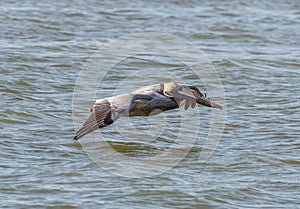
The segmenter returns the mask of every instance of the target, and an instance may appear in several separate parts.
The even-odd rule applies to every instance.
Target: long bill
[[[220,105],[209,100],[208,98],[204,97],[197,97],[196,100],[197,103],[202,105],[210,107],[219,109],[223,109],[224,108]]]

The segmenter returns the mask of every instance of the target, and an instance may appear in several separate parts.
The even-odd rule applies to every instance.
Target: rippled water
[[[1,79],[0,88],[1,99],[0,126],[1,165],[0,182],[0,208],[270,208],[299,208],[300,184],[300,104],[299,37],[300,9],[298,1],[255,1],[251,2],[237,1],[184,1],[152,2],[78,1],[34,1],[1,1],[0,6]],[[76,79],[88,58],[102,46],[119,37],[139,32],[162,32],[177,35],[189,41],[206,54],[219,74],[224,85],[227,117],[223,137],[211,158],[203,164],[198,161],[203,141],[199,138],[190,152],[178,165],[161,175],[139,179],[125,178],[113,175],[100,167],[90,159],[79,143],[72,140],[74,133],[72,114],[72,97]],[[148,146],[138,144],[139,135],[135,134],[135,142],[121,141],[116,138],[109,143],[120,152],[138,151],[142,154],[162,149],[172,143],[169,136]],[[120,66],[122,67],[180,68],[170,60],[168,64],[159,59],[147,60],[137,59]],[[209,111],[205,108],[200,108],[204,118],[209,118]],[[143,125],[147,127],[147,121],[134,121],[135,126]],[[196,84],[192,77],[186,76],[183,80]],[[202,122],[203,133],[208,132],[209,126]],[[92,105],[92,100],[86,103],[86,110]],[[105,134],[109,134],[110,129],[105,129]],[[120,82],[121,78],[115,78],[115,82]]]

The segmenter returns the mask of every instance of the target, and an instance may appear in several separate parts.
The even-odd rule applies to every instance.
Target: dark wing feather
[[[184,108],[186,110],[190,107],[194,108],[196,105],[196,98],[194,94],[186,87],[182,87],[180,86],[179,88],[175,88],[170,92],[169,92],[171,96],[173,96],[175,100],[179,103],[180,101],[184,100],[185,103]]]
[[[111,124],[114,122],[112,118],[112,110],[110,104],[107,100],[104,100],[99,103],[95,103],[92,109],[91,110],[92,113],[88,118],[80,129],[76,132],[76,136],[72,139],[76,140],[93,131]]]

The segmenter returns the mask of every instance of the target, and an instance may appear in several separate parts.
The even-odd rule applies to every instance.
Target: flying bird
[[[198,104],[214,108],[222,109],[221,105],[214,103],[207,98],[205,94],[201,93],[197,87],[193,86],[178,84],[173,82],[173,83],[158,84],[142,87],[130,93],[115,96],[96,100],[93,106],[90,110],[91,114],[80,129],[76,133],[74,140],[77,140],[89,133],[100,128],[107,126],[113,123],[121,116],[127,116],[131,117],[138,116],[149,116],[158,114],[164,111],[175,109],[184,106],[184,109],[193,108]]]

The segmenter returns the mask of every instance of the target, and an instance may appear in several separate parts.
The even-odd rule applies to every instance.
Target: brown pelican
[[[136,116],[147,116],[159,114],[160,112],[174,109],[184,105],[185,110],[189,108],[189,107],[194,108],[197,103],[205,106],[222,109],[222,106],[212,102],[206,97],[206,94],[202,94],[197,87],[178,84],[176,83],[165,83],[142,87],[130,93],[96,100],[91,110],[90,109],[91,114],[80,129],[76,133],[74,140],[77,140],[87,134],[95,130],[109,125],[116,121],[121,116],[127,116],[131,117]]]

